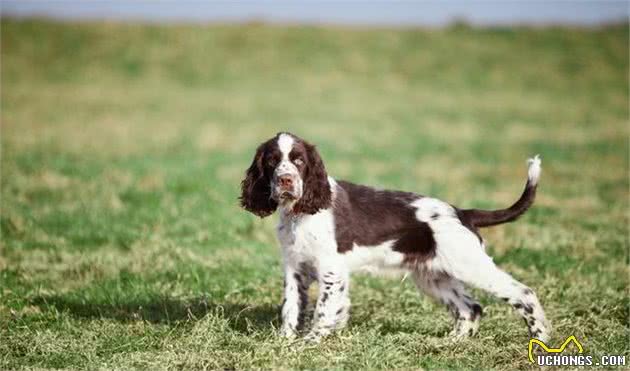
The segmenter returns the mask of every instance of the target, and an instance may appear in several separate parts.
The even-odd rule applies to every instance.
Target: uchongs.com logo
[[[626,358],[622,355],[603,355],[599,357],[584,354],[584,348],[574,335],[570,335],[559,348],[550,348],[542,341],[534,338],[530,339],[528,349],[528,354],[530,362],[539,366],[626,366]],[[568,345],[572,343],[577,347],[577,354],[563,354]],[[534,345],[537,345],[543,350],[534,355]]]

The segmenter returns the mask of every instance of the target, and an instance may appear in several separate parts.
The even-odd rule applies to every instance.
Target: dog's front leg
[[[305,309],[308,301],[306,277],[297,270],[290,266],[286,266],[285,271],[284,298],[281,311],[282,315],[282,320],[281,335],[288,338],[294,338],[303,321]]]
[[[305,340],[312,342],[318,342],[333,331],[344,327],[347,322],[350,304],[349,295],[349,273],[342,269],[333,270],[331,269],[322,272],[319,277],[319,295],[313,319],[313,325],[311,330]]]

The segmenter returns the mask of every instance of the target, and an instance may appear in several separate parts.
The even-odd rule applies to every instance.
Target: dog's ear
[[[308,143],[304,143],[306,148],[307,164],[305,176],[303,180],[303,195],[293,208],[294,212],[299,213],[315,214],[321,209],[327,209],[331,204],[331,192],[329,183],[327,173],[322,160],[315,147]]]
[[[274,213],[277,207],[277,202],[271,198],[271,186],[269,176],[266,174],[263,161],[267,143],[263,143],[258,147],[252,163],[246,172],[245,178],[241,183],[241,190],[240,203],[243,208],[262,218],[270,215]]]

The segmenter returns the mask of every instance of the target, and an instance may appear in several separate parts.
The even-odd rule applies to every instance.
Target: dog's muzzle
[[[284,200],[296,200],[301,196],[300,191],[298,188],[298,180],[297,176],[290,174],[283,174],[275,177],[272,185],[273,191],[273,198],[279,201]]]

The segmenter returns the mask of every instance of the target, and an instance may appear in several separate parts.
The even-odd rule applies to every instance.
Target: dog
[[[240,204],[246,210],[263,218],[279,211],[278,239],[282,248],[284,276],[284,298],[281,308],[282,323],[280,331],[282,336],[293,338],[304,329],[305,313],[309,298],[307,292],[313,282],[318,281],[319,290],[311,327],[305,337],[306,341],[317,342],[334,331],[343,328],[348,321],[350,304],[350,272],[358,270],[379,271],[393,269],[410,275],[418,288],[429,296],[446,306],[456,322],[451,334],[456,340],[477,334],[483,307],[466,291],[465,284],[485,290],[509,303],[526,322],[530,336],[545,342],[549,340],[551,328],[534,291],[498,268],[486,253],[484,242],[477,229],[514,221],[533,204],[541,171],[539,155],[528,160],[528,178],[522,195],[511,207],[501,210],[460,209],[440,200],[409,192],[383,190],[334,179],[327,174],[324,164],[314,145],[290,133],[282,132],[258,146],[253,160],[241,184]]]

